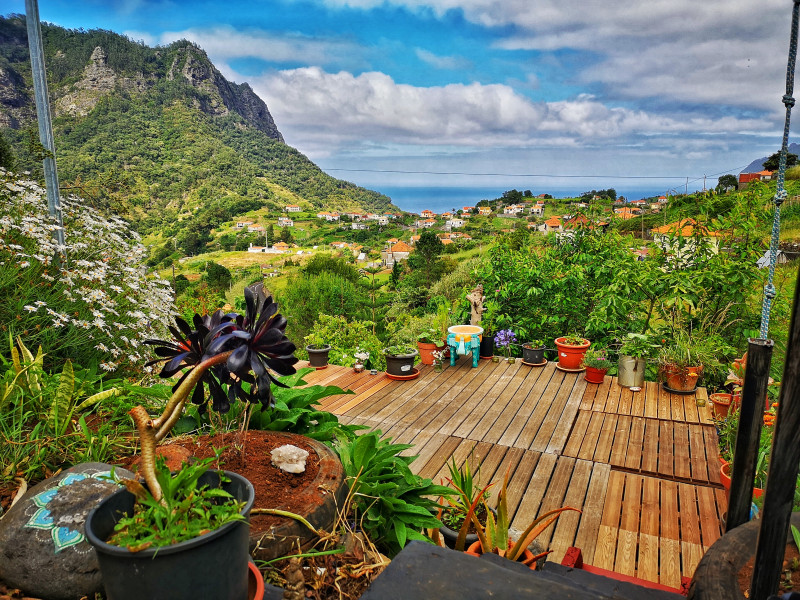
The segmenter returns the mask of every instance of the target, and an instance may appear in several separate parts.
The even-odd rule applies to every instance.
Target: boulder
[[[49,600],[76,600],[102,591],[102,583],[95,551],[85,538],[84,527],[87,515],[100,501],[119,489],[118,485],[107,479],[113,466],[102,463],[84,463],[71,468],[32,487],[0,520],[0,579],[11,587],[24,590],[28,595]],[[133,473],[117,467],[114,474],[124,478],[134,478]]]

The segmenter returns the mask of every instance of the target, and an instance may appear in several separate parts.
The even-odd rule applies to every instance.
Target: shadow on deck
[[[361,424],[378,429],[398,443],[414,444],[412,470],[439,483],[444,478],[451,455],[461,464],[469,458],[480,467],[481,482],[500,481],[510,468],[509,507],[515,528],[522,528],[539,514],[566,504],[583,510],[582,514],[567,512],[539,540],[553,550],[550,559],[560,563],[568,546],[581,547],[585,563],[677,588],[681,586],[681,576],[691,577],[702,555],[721,534],[720,518],[727,509],[726,495],[720,484],[717,437],[709,406],[697,407],[697,399],[707,397],[705,388],[687,396],[668,393],[652,381],[635,394],[608,376],[603,385],[587,384],[582,375],[562,372],[552,363],[539,367],[482,360],[476,369],[465,359],[439,373],[422,365],[418,379],[394,382],[385,375],[356,374],[349,368],[331,366],[306,376],[308,383],[337,385],[356,394],[324,398],[322,408],[338,415],[342,422]]]

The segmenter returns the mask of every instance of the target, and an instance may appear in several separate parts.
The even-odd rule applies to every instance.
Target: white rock
[[[309,452],[293,445],[286,444],[271,451],[271,458],[274,465],[283,470],[290,473],[301,473],[305,471],[307,459]]]

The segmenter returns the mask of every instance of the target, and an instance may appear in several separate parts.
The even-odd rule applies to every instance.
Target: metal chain
[[[760,332],[761,339],[768,339],[769,320],[772,301],[776,296],[777,292],[773,283],[779,243],[780,227],[780,207],[788,195],[784,188],[791,114],[792,108],[795,104],[795,100],[792,96],[793,92],[798,35],[798,18],[800,14],[800,0],[794,0],[793,6],[789,53],[786,78],[786,92],[782,100],[786,108],[786,112],[775,194],[773,199],[775,207],[770,245],[770,256],[768,281],[764,288]]]

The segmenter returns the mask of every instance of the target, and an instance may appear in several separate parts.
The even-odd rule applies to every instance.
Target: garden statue
[[[479,284],[465,297],[469,300],[471,309],[470,324],[473,325],[477,325],[481,320],[482,313],[487,309],[483,307],[483,303],[485,300],[485,296],[483,293],[483,286]]]

